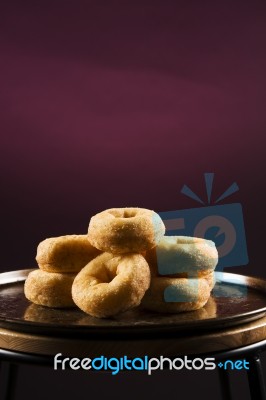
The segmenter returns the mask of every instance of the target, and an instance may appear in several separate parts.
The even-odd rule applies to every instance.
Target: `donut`
[[[99,213],[93,216],[90,221],[88,231],[88,237],[93,246],[102,251],[109,252],[114,254],[133,253],[141,253],[155,246],[161,239],[165,232],[165,227],[162,220],[158,214],[151,210],[140,208],[128,207],[130,208],[112,208]]]
[[[184,273],[176,274],[173,276],[171,274],[171,277],[181,277],[190,278],[188,279],[195,278],[202,278],[206,280],[209,285],[211,291],[215,285],[216,282],[215,275],[214,271],[208,271],[210,270],[205,271],[203,270],[195,273]]]
[[[40,269],[49,272],[70,273],[79,272],[87,263],[100,254],[99,250],[92,246],[88,239],[87,235],[67,235],[63,236],[47,238],[38,245],[36,259]]]
[[[189,278],[187,279],[196,278],[201,278],[205,279],[208,283],[210,287],[211,291],[215,285],[216,281],[215,277],[215,273],[212,271],[198,271],[200,272],[188,273],[182,273],[170,275],[165,276],[165,277],[176,278]],[[161,276],[159,275],[157,274],[157,276]]]
[[[124,255],[115,255],[108,253],[103,253],[90,262],[79,272],[74,280],[72,288],[72,296],[75,303],[81,310],[92,316],[100,318],[109,317],[139,305],[150,283],[150,272],[149,267],[145,259],[142,255],[132,253]]]
[[[164,236],[156,247],[146,253],[146,259],[150,266],[152,275],[161,275],[174,277],[175,274],[186,273],[193,274],[204,271],[212,272],[215,268],[218,262],[218,253],[213,241],[200,238],[180,236]]]
[[[216,282],[215,272],[209,272],[201,271],[198,273],[198,277],[201,277],[205,279],[209,285],[211,291],[214,287]]]
[[[72,298],[71,292],[71,288],[76,274],[71,274],[51,273],[37,269],[29,273],[26,279],[24,287],[24,292],[27,299],[34,303],[38,305],[50,307],[55,308],[59,308],[74,307],[75,305]]]
[[[174,313],[197,310],[203,307],[207,302],[210,296],[210,288],[208,282],[203,278],[180,278],[158,277],[152,277],[150,287],[145,294],[142,300],[142,307],[148,310],[163,313]]]

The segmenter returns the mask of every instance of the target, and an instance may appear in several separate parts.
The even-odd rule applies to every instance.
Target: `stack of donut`
[[[104,253],[88,264],[75,278],[72,289],[73,300],[77,306],[90,315],[98,317],[105,317],[112,316],[139,305],[150,284],[150,268],[144,256],[146,252],[154,247],[159,243],[165,232],[165,227],[159,215],[153,211],[140,208],[118,208],[107,210],[93,216],[90,221],[88,231],[88,238],[91,244]]]
[[[150,266],[151,274],[151,284],[149,289],[143,299],[143,307],[152,311],[165,312],[176,312],[196,310],[204,306],[210,297],[210,293],[214,286],[215,282],[214,270],[218,262],[218,253],[213,241],[194,237],[174,236],[164,236],[158,245],[146,253],[146,258]]]
[[[91,245],[86,235],[67,235],[65,236],[54,237],[46,239],[39,244],[37,248],[37,254],[36,258],[39,268],[31,272],[28,276],[25,282],[24,290],[26,298],[36,304],[49,307],[58,308],[63,308],[75,306],[71,293],[72,285],[75,277],[82,268],[101,252]]]
[[[204,306],[208,300],[214,283],[214,269],[218,261],[218,254],[213,242],[204,239],[184,237],[165,236],[165,227],[159,215],[153,211],[147,209],[130,207],[109,209],[97,214],[91,218],[87,235],[71,235],[47,239],[39,244],[36,259],[40,268],[30,273],[25,283],[25,294],[28,299],[37,304],[52,307],[71,307],[75,305],[88,314],[100,318],[111,317],[141,304],[145,309],[160,312],[176,312],[196,310]]]

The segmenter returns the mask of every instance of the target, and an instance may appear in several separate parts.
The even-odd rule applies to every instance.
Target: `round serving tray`
[[[24,295],[24,282],[31,269],[8,272],[0,274],[0,327],[14,331],[55,336],[63,336],[110,339],[112,337],[123,339],[125,334],[129,337],[145,336],[176,335],[188,332],[192,333],[213,330],[253,321],[266,315],[266,281],[262,279],[227,273],[216,272],[216,283],[211,297],[205,307],[197,311],[174,314],[162,314],[146,311],[140,307],[123,313],[112,318],[100,319],[87,315],[77,308],[67,309],[54,309],[36,305],[28,301]]]

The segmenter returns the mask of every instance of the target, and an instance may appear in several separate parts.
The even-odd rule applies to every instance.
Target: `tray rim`
[[[70,326],[72,325],[54,325],[40,322],[26,321],[28,322],[13,318],[9,318],[1,319],[0,313],[0,328],[8,329],[16,332],[47,335],[51,336],[63,335],[86,335],[90,334],[99,336],[110,333],[123,335],[129,331],[128,333],[133,335],[137,332],[141,334],[149,333],[152,327],[156,333],[165,332],[178,334],[179,333],[190,332],[196,328],[200,331],[210,331],[222,329],[225,327],[231,327],[253,321],[262,318],[266,315],[266,279],[257,277],[225,272],[215,272],[216,282],[226,283],[234,285],[246,285],[253,290],[257,290],[265,294],[265,307],[246,312],[235,316],[227,316],[220,318],[219,323],[215,323],[216,318],[212,318],[204,320],[194,320],[190,321],[185,325],[171,324],[163,322],[157,325],[152,323],[134,324],[126,324],[114,326],[80,325]],[[16,270],[0,273],[0,288],[12,284],[24,282],[29,273],[38,267],[25,269]]]

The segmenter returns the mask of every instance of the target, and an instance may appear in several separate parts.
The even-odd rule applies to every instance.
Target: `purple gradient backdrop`
[[[2,2],[0,6],[0,100],[1,153],[0,162],[1,196],[1,251],[0,272],[33,266],[38,241],[49,236],[86,231],[90,216],[100,210],[111,207],[136,205],[163,211],[198,206],[195,202],[179,194],[184,182],[205,198],[203,172],[215,172],[214,199],[218,196],[235,180],[241,189],[225,202],[239,202],[243,204],[250,262],[248,267],[234,270],[251,275],[266,276],[264,264],[265,199],[266,61],[265,43],[266,33],[266,3],[258,1],[156,1],[139,0],[129,1],[49,1]],[[100,389],[109,393],[119,388],[118,396],[135,399],[140,387],[155,399],[177,390],[191,400],[202,391],[205,399],[219,398],[217,376],[183,371],[179,377],[165,372],[148,379],[139,375],[120,375],[119,380],[96,375],[90,389],[97,397]],[[16,392],[18,400],[45,399],[53,394],[60,397],[64,389],[64,399],[84,397],[83,389],[87,387],[88,376],[64,372],[60,376],[53,371],[30,367],[21,368]],[[247,383],[240,373],[234,376],[234,383],[242,400],[248,399]],[[40,390],[40,376],[47,378],[48,385]]]
[[[37,243],[45,237],[62,234],[86,231],[90,216],[100,210],[111,207],[137,205],[161,211],[198,206],[195,202],[180,195],[180,189],[185,182],[205,199],[203,172],[215,172],[214,198],[218,196],[235,180],[241,189],[226,202],[242,202],[244,210],[251,267],[238,270],[251,275],[266,275],[265,268],[260,264],[263,259],[265,209],[264,172],[266,113],[266,54],[265,49],[266,27],[266,5],[261,2],[217,2],[109,1],[89,2],[80,0],[75,2],[54,2],[1,5],[1,72],[0,76],[1,98],[1,220],[3,248],[0,267],[2,271],[23,268],[33,265]]]

